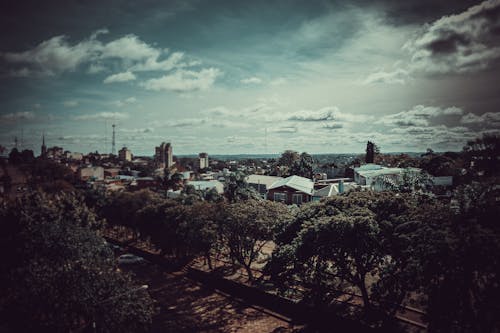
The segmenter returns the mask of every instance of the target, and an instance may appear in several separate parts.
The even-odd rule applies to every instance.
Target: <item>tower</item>
[[[155,160],[157,167],[162,168],[170,168],[173,164],[173,162],[172,147],[170,143],[161,142],[163,143],[159,147],[155,147]]]
[[[112,133],[112,149],[111,154],[114,155],[115,155],[116,151],[115,146],[115,126],[117,125],[113,124],[112,125],[113,130]]]
[[[44,158],[46,157],[47,153],[47,148],[45,144],[45,137],[43,132],[42,136],[42,140],[41,153],[41,157]]]

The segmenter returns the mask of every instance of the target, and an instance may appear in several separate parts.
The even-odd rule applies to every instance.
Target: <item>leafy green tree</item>
[[[378,307],[383,303],[388,311],[394,311],[401,302],[408,295],[405,289],[393,290],[393,280],[390,284],[392,268],[401,263],[401,247],[395,235],[395,229],[404,222],[410,208],[409,200],[414,198],[388,192],[375,193],[371,192],[351,192],[346,195],[330,198],[321,202],[303,206],[290,223],[283,226],[276,238],[277,245],[267,269],[273,280],[282,286],[282,292],[287,293],[301,286],[309,291],[304,299],[317,306],[331,306],[336,300],[341,292],[347,292],[353,289],[360,293],[365,306],[366,314],[374,315],[374,303]]]
[[[106,219],[106,220],[110,225],[123,226],[131,229],[134,233],[134,237],[139,237],[139,222],[136,215],[139,210],[149,204],[160,200],[159,196],[148,190],[142,190],[135,192],[121,192],[115,193],[106,198],[106,202],[102,206],[99,211],[99,215]]]
[[[225,184],[225,190],[224,192],[227,198],[231,202],[235,202],[241,200],[245,200],[252,199],[257,200],[261,199],[261,198],[258,192],[246,182],[246,175],[241,172],[236,172],[231,174]]]
[[[485,134],[482,138],[478,138],[474,140],[469,141],[465,147],[464,145],[463,152],[464,156],[470,170],[476,174],[482,173],[486,176],[498,175],[500,168],[500,136],[496,135],[489,135]]]
[[[375,181],[375,187],[379,187],[382,189],[391,191],[395,192],[406,193],[412,193],[417,191],[421,192],[425,192],[429,190],[433,183],[432,177],[428,173],[419,171],[408,168],[404,169],[402,173],[396,177],[383,175],[376,178]]]
[[[500,263],[500,229],[497,221],[500,210],[497,202],[498,194],[497,184],[474,184],[460,187],[455,194],[452,207],[447,207],[438,203],[417,207],[417,216],[419,223],[413,225],[413,230],[404,232],[410,241],[407,248],[416,262],[407,278],[413,277],[414,287],[425,295],[423,302],[426,308],[430,332],[492,332],[500,326],[498,315],[500,308],[497,300],[500,294],[498,267]]]
[[[0,290],[0,315],[12,331],[64,332],[80,330],[85,327],[90,328],[95,324],[95,330],[99,332],[134,332],[147,331],[151,322],[152,310],[152,301],[145,291],[136,287],[128,276],[117,271],[111,249],[91,228],[98,225],[96,217],[73,195],[60,194],[49,196],[42,193],[35,193],[14,201],[4,201],[0,203],[0,218],[2,229],[0,236],[0,282],[3,286]]]
[[[290,170],[290,174],[312,179],[313,175],[313,167],[314,161],[312,157],[312,156],[305,152],[304,152],[300,155],[299,159],[294,161]]]
[[[365,162],[368,163],[374,163],[375,159],[375,156],[380,153],[379,148],[376,144],[371,141],[369,141],[368,140],[366,149]]]
[[[290,214],[287,207],[282,204],[269,201],[265,201],[247,200],[233,203],[223,208],[220,223],[223,242],[227,249],[232,260],[240,265],[246,270],[249,281],[253,281],[252,265],[262,254],[262,249],[269,241],[273,240],[275,227],[284,220],[290,218]]]

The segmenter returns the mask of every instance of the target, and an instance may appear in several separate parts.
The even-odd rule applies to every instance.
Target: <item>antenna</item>
[[[15,143],[15,148],[18,149],[18,139],[16,135],[14,139]]]
[[[117,125],[113,124],[112,125],[113,129],[112,136],[112,152],[111,152],[114,156],[116,152],[115,145],[115,126]]]
[[[268,147],[267,143],[268,145],[267,136],[267,127],[265,127],[265,154],[267,155],[268,151]]]
[[[104,138],[105,142],[104,140],[105,145],[104,149],[104,153],[106,153],[108,148],[107,145],[107,117],[105,120],[105,136]]]

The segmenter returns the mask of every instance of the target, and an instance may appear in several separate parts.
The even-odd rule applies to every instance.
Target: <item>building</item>
[[[222,194],[224,191],[224,184],[219,181],[215,180],[210,180],[208,181],[188,181],[187,184],[193,186],[196,190],[205,191],[209,190],[214,189],[218,192],[216,193]]]
[[[295,204],[299,205],[305,202],[311,202],[314,191],[314,182],[307,178],[302,177],[294,175],[275,182],[268,189],[267,198],[272,201],[282,202],[288,204]]]
[[[205,169],[209,167],[209,163],[208,154],[203,152],[199,154],[199,169]]]
[[[169,168],[173,166],[173,162],[172,147],[170,143],[167,143],[163,142],[159,147],[155,147],[155,154],[154,158],[156,166],[159,168]]]
[[[103,180],[104,178],[104,168],[99,166],[92,166],[88,167],[84,167],[79,169],[78,171],[78,175],[79,179],[83,181],[92,180]]]
[[[252,175],[247,176],[245,179],[248,184],[249,185],[256,189],[263,198],[266,198],[269,187],[274,184],[274,183],[283,179],[282,177],[269,176],[252,174]]]
[[[344,179],[340,179],[334,183],[320,183],[315,185],[315,190],[313,194],[312,201],[318,201],[323,198],[341,194],[347,192],[352,189],[356,187],[356,184],[352,182],[344,182]]]
[[[131,151],[126,148],[128,147],[124,147],[119,151],[118,156],[119,154],[119,159],[123,161],[131,161],[132,159],[132,155]]]
[[[46,150],[46,156],[51,159],[58,160],[62,158],[64,154],[64,151],[62,147],[55,146],[50,148]]]
[[[368,187],[376,191],[382,191],[387,190],[387,183],[392,182],[397,183],[400,179],[403,174],[412,175],[416,175],[421,173],[421,169],[417,168],[393,168],[385,167],[375,164],[366,164],[354,169],[354,178],[355,182],[359,185]]]

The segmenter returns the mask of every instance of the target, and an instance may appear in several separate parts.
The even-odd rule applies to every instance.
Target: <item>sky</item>
[[[172,143],[174,154],[250,154],[279,153],[289,149],[314,153],[344,153],[364,151],[368,140],[374,141],[382,152],[460,150],[467,141],[487,133],[500,134],[500,0],[476,1],[412,0],[359,1],[196,1],[99,1],[91,0],[37,1],[3,0],[0,7],[0,144],[9,149],[14,146],[16,136],[21,149],[32,149],[39,155],[42,135],[48,146],[59,146],[74,152],[111,152],[112,123],[116,125],[116,149],[126,146],[136,155],[154,155],[154,147],[164,141]]]

